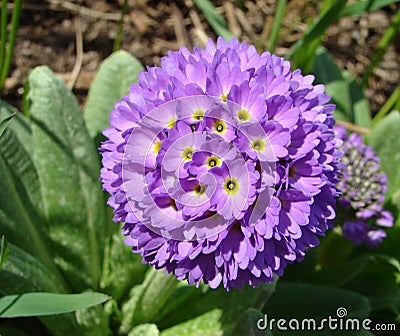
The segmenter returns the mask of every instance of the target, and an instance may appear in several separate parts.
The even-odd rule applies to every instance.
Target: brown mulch
[[[7,79],[4,99],[16,106],[20,107],[24,81],[32,68],[38,65],[46,64],[69,83],[83,104],[91,81],[102,60],[111,54],[118,29],[123,0],[45,0],[25,0],[18,34],[10,77]],[[136,56],[145,65],[159,64],[160,59],[171,49],[175,50],[184,45],[191,48],[195,45],[203,46],[209,37],[215,39],[216,35],[192,0],[163,1],[143,0],[129,0],[124,22],[121,48]],[[340,67],[349,71],[358,78],[362,76],[379,41],[400,6],[393,5],[384,9],[360,16],[343,18],[329,28],[323,44],[334,56]],[[268,38],[272,25],[276,2],[271,0],[239,1],[212,1],[221,15],[228,23],[229,29],[239,38],[257,46],[260,52],[268,47]],[[370,101],[373,112],[377,112],[400,81],[400,42],[398,38],[391,46],[371,79],[365,92]],[[277,55],[285,56],[293,44],[301,37],[308,25],[317,15],[321,1],[311,1],[293,0],[288,2],[276,50]],[[8,7],[11,15],[12,5]],[[79,51],[80,42],[83,50]]]

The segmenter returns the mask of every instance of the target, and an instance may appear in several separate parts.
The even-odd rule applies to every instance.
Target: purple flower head
[[[302,260],[307,249],[319,244],[318,238],[329,229],[335,216],[334,207],[338,193],[336,185],[338,174],[341,142],[334,134],[333,105],[327,104],[329,100],[322,85],[313,85],[314,76],[303,76],[299,70],[292,72],[288,61],[267,52],[259,54],[254,47],[233,39],[229,41],[219,38],[216,44],[210,40],[204,49],[195,48],[192,53],[185,48],[171,52],[161,60],[161,66],[148,67],[146,72],[140,72],[138,83],[131,86],[130,93],[114,106],[110,119],[110,127],[103,132],[107,139],[100,148],[103,157],[101,175],[103,186],[111,195],[108,203],[114,208],[114,221],[124,222],[123,233],[133,252],[142,254],[143,261],[196,285],[203,282],[213,287],[240,288],[245,284],[255,287],[260,283],[274,281],[274,274],[281,277],[287,264]]]
[[[391,213],[384,209],[383,205],[387,188],[387,178],[385,173],[380,170],[379,159],[376,155],[372,147],[365,145],[361,136],[356,133],[351,133],[348,137],[346,130],[343,126],[338,126],[334,128],[338,135],[343,141],[342,149],[345,155],[340,159],[343,165],[341,171],[343,176],[338,184],[338,189],[342,192],[337,202],[341,212],[345,218],[342,230],[343,236],[357,244],[363,244],[369,247],[376,247],[386,236],[386,232],[381,228],[393,226],[393,217]]]

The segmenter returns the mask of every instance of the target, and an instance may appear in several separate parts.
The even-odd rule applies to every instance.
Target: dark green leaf
[[[269,336],[273,334],[267,329],[264,329],[264,314],[259,310],[252,308],[248,308],[242,315],[237,323],[235,328],[231,336],[244,336],[242,335],[251,336]]]
[[[100,140],[103,138],[101,133],[109,124],[108,120],[115,103],[121,99],[125,95],[129,93],[130,85],[138,80],[138,72],[144,69],[140,62],[136,58],[124,51],[118,51],[113,54],[102,63],[91,85],[84,113],[84,117],[90,136],[94,138],[96,142],[96,146],[100,145]]]
[[[0,121],[0,137],[1,137],[5,130],[7,126],[8,126],[12,119],[15,115],[16,114],[12,114],[8,116],[1,120]]]
[[[77,294],[58,294],[52,293],[36,292],[17,295],[10,295],[0,298],[0,317],[7,318],[29,316],[41,316],[57,314],[61,314],[91,307],[102,303],[108,300],[110,298],[102,293],[88,292]]]
[[[336,105],[335,113],[338,119],[350,122],[354,122],[354,117],[352,113],[351,98],[349,94],[349,88],[347,83],[342,74],[340,69],[335,62],[332,56],[324,49],[320,48],[318,51],[312,71],[316,78],[316,82],[324,84],[326,93],[330,95],[332,99],[332,103]]]
[[[75,290],[81,290],[88,287],[97,289],[101,273],[101,261],[103,257],[103,247],[106,229],[105,225],[104,198],[98,179],[100,166],[97,151],[87,131],[78,105],[72,93],[66,87],[62,80],[55,77],[47,67],[37,67],[30,73],[29,80],[30,117],[32,124],[33,157],[38,174],[44,206],[44,213],[46,221],[51,224],[48,228],[48,233],[54,245],[55,261],[62,269]]]
[[[273,318],[275,321],[272,325],[271,330],[274,336],[287,335],[289,330],[291,336],[294,335],[298,336],[319,335],[322,331],[314,331],[313,324],[320,325],[322,319],[334,318],[338,318],[338,310],[345,311],[346,318],[364,319],[369,316],[370,308],[368,300],[362,295],[346,290],[317,285],[286,282],[280,282],[275,292],[265,307],[264,311],[266,314],[267,324],[269,327]],[[288,328],[290,319],[296,319],[301,324],[303,320],[310,319],[311,326],[310,330],[306,330],[296,331]],[[323,332],[324,336],[333,335],[331,336],[341,335],[340,331],[329,329],[326,323]],[[277,321],[285,318],[287,330],[283,330],[277,326]]]
[[[400,139],[399,135],[400,123],[400,112],[392,112],[375,126],[368,135],[367,139],[368,143],[372,146],[379,157],[382,170],[388,175],[388,190],[386,196],[389,200],[393,197],[395,193],[399,191],[400,187]],[[400,203],[396,205],[400,208]]]
[[[5,239],[4,234],[1,238],[0,255],[0,273],[4,262],[8,259],[9,251],[8,244],[6,240]]]
[[[229,293],[223,288],[219,288],[215,290],[209,289],[206,292],[191,300],[190,309],[178,309],[175,314],[171,314],[157,324],[163,328],[170,328],[165,331],[165,335],[181,335],[203,335],[206,333],[210,335],[227,335],[231,334],[240,315],[247,309],[251,307],[258,308],[264,304],[271,294],[275,287],[275,283],[260,285],[256,288],[252,288],[247,286],[240,290],[232,289]],[[196,326],[200,329],[196,331]]]
[[[4,263],[2,271],[0,274],[0,293],[7,294],[21,294],[30,291],[49,291],[63,293],[64,289],[53,274],[31,255],[10,243],[8,260]]]
[[[52,251],[49,240],[47,236],[47,224],[43,217],[43,205],[38,174],[32,158],[32,141],[30,128],[25,119],[20,115],[16,115],[13,122],[0,139],[0,191],[0,223],[1,231],[7,236],[8,240],[24,248],[28,252],[35,256],[62,281],[62,278],[52,259]],[[10,115],[15,112],[11,107],[0,101],[0,116]]]

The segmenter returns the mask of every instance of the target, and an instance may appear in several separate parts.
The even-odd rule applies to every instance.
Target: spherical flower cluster
[[[375,247],[386,237],[386,233],[382,228],[387,228],[393,226],[393,217],[391,213],[384,209],[383,205],[387,188],[387,177],[385,173],[380,170],[379,159],[376,155],[372,147],[365,145],[361,136],[355,132],[347,135],[346,130],[342,125],[335,128],[339,138],[343,139],[343,144],[342,149],[345,155],[340,159],[343,164],[342,171],[342,177],[338,183],[338,187],[341,192],[338,202],[339,211],[343,216],[342,230],[343,236],[357,244],[363,244],[369,247]]]
[[[245,283],[255,287],[262,282],[273,282],[274,274],[281,276],[287,264],[302,260],[306,250],[319,244],[318,236],[326,232],[335,216],[336,189],[340,140],[335,137],[332,113],[334,109],[322,85],[313,85],[314,76],[303,76],[299,70],[292,72],[288,61],[267,52],[260,55],[254,47],[233,39],[228,42],[219,37],[216,45],[210,40],[204,49],[195,48],[193,52],[183,48],[162,58],[160,67],[148,67],[146,72],[140,72],[138,83],[131,86],[130,93],[114,106],[110,119],[110,127],[103,132],[107,139],[100,148],[103,157],[101,175],[103,186],[111,195],[108,203],[114,208],[114,221],[125,222],[123,229],[127,244],[143,256],[143,261],[196,285],[203,282],[214,288],[223,285],[226,289],[241,288]]]

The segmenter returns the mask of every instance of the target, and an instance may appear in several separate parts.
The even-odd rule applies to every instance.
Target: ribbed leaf
[[[47,67],[38,67],[33,70],[29,77],[29,85],[30,115],[32,126],[33,157],[38,174],[43,200],[45,220],[50,224],[48,228],[49,235],[54,245],[55,261],[62,269],[75,290],[81,290],[90,287],[96,290],[100,278],[105,230],[104,197],[98,182],[99,164],[97,151],[85,127],[79,107],[71,92],[66,87],[62,80],[55,77]]]
[[[11,121],[12,119],[15,115],[16,114],[12,114],[8,116],[1,120],[0,121],[0,138],[1,136],[4,132],[6,128]]]
[[[0,141],[0,228],[2,233],[6,235],[8,240],[35,256],[51,271],[62,281],[62,278],[52,259],[53,255],[47,235],[47,222],[42,218],[43,207],[38,175],[33,161],[31,157],[32,147],[32,140],[29,126],[21,115],[17,114],[14,118],[13,122],[5,131]],[[11,107],[0,101],[0,117],[11,115],[15,112]]]
[[[85,121],[90,134],[95,140],[97,146],[102,138],[102,130],[108,127],[108,120],[110,112],[113,108],[115,103],[125,95],[129,93],[130,85],[138,80],[138,75],[139,71],[144,69],[140,62],[136,58],[124,51],[118,51],[113,54],[102,63],[91,85],[89,92],[84,114]]]

